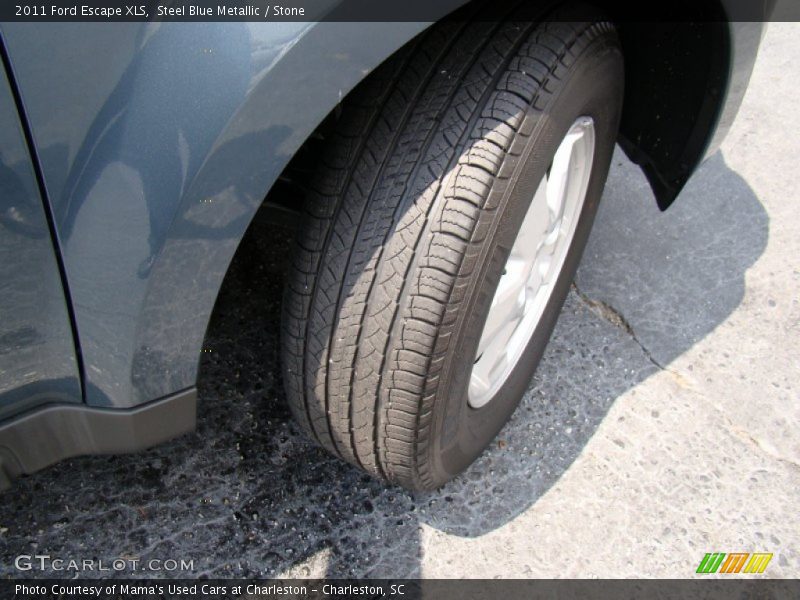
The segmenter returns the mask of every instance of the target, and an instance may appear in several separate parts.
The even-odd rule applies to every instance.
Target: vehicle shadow
[[[280,381],[278,332],[282,283],[291,232],[266,225],[261,214],[237,254],[207,334],[199,384],[200,410],[197,433],[137,456],[77,458],[21,481],[13,491],[0,495],[0,576],[45,576],[52,573],[14,571],[14,556],[34,552],[70,557],[194,560],[191,572],[128,572],[131,576],[298,577],[420,577],[422,524],[453,536],[476,537],[497,529],[534,505],[569,468],[583,450],[616,399],[707,336],[742,302],[745,272],[765,250],[769,218],[750,188],[717,154],[699,172],[671,210],[661,215],[640,172],[618,151],[595,228],[579,272],[545,356],[518,410],[493,444],[465,474],[435,493],[415,494],[382,485],[309,443],[290,419]],[[452,577],[470,575],[452,567]]]

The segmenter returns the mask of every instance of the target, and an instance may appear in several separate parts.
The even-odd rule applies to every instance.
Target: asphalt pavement
[[[382,485],[308,443],[288,416],[278,369],[278,323],[287,232],[275,229],[244,243],[216,309],[201,367],[198,432],[139,455],[76,458],[24,479],[0,496],[0,577],[20,576],[12,564],[19,554],[47,554],[64,558],[192,560],[192,571],[123,573],[136,576],[531,577],[691,577],[706,552],[767,552],[775,554],[763,577],[800,577],[800,255],[800,119],[795,102],[800,93],[800,24],[771,24],[741,112],[721,150],[702,167],[670,210],[660,214],[642,173],[617,151],[595,229],[548,351],[518,410],[494,444],[465,474],[436,493],[415,494]]]

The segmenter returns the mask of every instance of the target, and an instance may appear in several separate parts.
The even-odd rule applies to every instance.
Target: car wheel
[[[437,488],[466,468],[495,437],[522,398],[545,348],[574,275],[600,200],[617,134],[623,89],[623,63],[617,34],[608,22],[553,22],[445,23],[435,27],[373,74],[347,99],[310,188],[283,305],[283,376],[292,411],[303,428],[326,449],[377,477],[413,490]]]

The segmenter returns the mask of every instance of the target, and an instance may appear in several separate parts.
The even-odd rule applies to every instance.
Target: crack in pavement
[[[787,465],[790,469],[800,471],[800,464],[788,457],[783,456],[776,451],[767,448],[759,439],[755,437],[749,432],[741,428],[736,426],[733,422],[728,419],[731,433],[742,439],[747,443],[753,446],[767,457]]]
[[[695,389],[689,389],[688,391],[718,414],[718,418],[721,426],[724,431],[733,438],[737,440],[745,446],[759,453],[769,460],[773,460],[785,465],[794,471],[800,472],[800,463],[790,457],[785,456],[779,453],[777,449],[768,447],[761,440],[745,429],[737,425],[734,421],[728,414],[727,410],[705,394]]]
[[[571,287],[580,300],[595,314],[604,320],[616,327],[623,330],[640,348],[649,362],[660,370],[669,370],[655,359],[651,353],[638,338],[630,324],[621,313],[608,303],[591,298],[581,291],[573,280]]]

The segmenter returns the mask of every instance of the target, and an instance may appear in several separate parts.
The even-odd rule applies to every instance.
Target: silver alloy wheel
[[[575,121],[558,147],[549,170],[538,186],[513,245],[494,296],[480,340],[469,383],[468,402],[472,408],[481,408],[491,400],[512,372],[535,330],[551,295],[571,245],[586,195],[592,167],[595,144],[594,121],[585,115]]]

